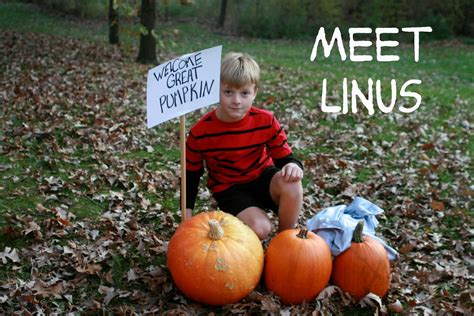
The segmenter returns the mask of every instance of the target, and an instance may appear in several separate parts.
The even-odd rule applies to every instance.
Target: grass
[[[472,72],[473,66],[472,49],[453,47],[432,47],[432,44],[425,44],[421,36],[420,59],[418,63],[413,62],[413,49],[410,45],[390,49],[386,54],[400,55],[400,61],[396,63],[383,63],[374,61],[366,63],[355,63],[348,60],[341,62],[339,55],[334,50],[329,58],[319,58],[312,62],[309,59],[314,43],[310,41],[291,41],[283,40],[277,41],[224,37],[207,31],[201,27],[189,24],[173,24],[160,25],[157,30],[171,40],[164,42],[169,45],[159,50],[178,55],[223,44],[224,52],[233,51],[243,51],[255,56],[263,66],[263,81],[272,79],[274,73],[265,67],[285,69],[281,72],[296,70],[301,73],[301,80],[322,81],[322,78],[328,78],[328,84],[339,90],[344,77],[358,80],[361,87],[367,87],[367,73],[374,81],[380,78],[385,95],[389,89],[389,80],[396,77],[399,88],[406,80],[417,78],[424,82],[418,89],[423,96],[437,96],[437,104],[449,109],[457,96],[469,96],[469,105],[473,100],[472,90],[473,86]],[[85,27],[83,21],[72,21],[47,14],[43,12],[39,13],[34,7],[20,3],[5,3],[0,8],[0,28],[21,31],[31,31],[55,35],[61,35],[85,40],[106,41],[107,31],[106,23],[93,22]],[[136,34],[132,30],[134,25],[128,25],[123,27],[125,45],[136,45]],[[375,57],[375,46],[365,50],[360,50],[358,54],[369,54]],[[179,30],[178,35],[172,35],[174,30]],[[436,70],[436,78],[430,75]],[[457,58],[449,58],[455,54]],[[441,94],[439,87],[443,87]],[[453,82],[457,84],[447,84]]]
[[[171,144],[165,144],[159,143],[151,146],[150,151],[142,151],[128,152],[123,154],[122,157],[124,159],[131,159],[129,160],[144,158],[142,159],[151,160],[153,157],[153,161],[150,161],[150,167],[153,169],[161,167],[158,159],[163,162],[170,161],[179,161],[180,157],[179,152],[176,147]]]
[[[366,63],[341,62],[335,51],[329,59],[309,60],[313,41],[300,41],[247,39],[216,34],[200,26],[181,23],[160,23],[158,29],[164,37],[164,47],[159,47],[160,56],[174,56],[218,45],[224,45],[224,51],[244,51],[256,57],[262,68],[262,87],[256,102],[261,103],[272,97],[275,101],[267,106],[292,125],[288,136],[291,142],[301,141],[303,145],[296,153],[302,160],[312,162],[315,153],[333,160],[350,160],[353,164],[341,173],[354,183],[381,182],[378,168],[383,168],[386,173],[397,172],[411,168],[418,185],[436,179],[428,189],[420,185],[413,188],[400,188],[400,194],[417,201],[426,201],[437,189],[441,199],[449,199],[457,193],[458,175],[448,167],[431,170],[429,165],[418,158],[422,152],[434,161],[449,152],[458,151],[473,159],[474,137],[471,129],[460,127],[458,117],[463,116],[468,122],[473,112],[474,90],[473,72],[474,62],[472,46],[439,46],[421,41],[420,62],[414,64],[412,45],[403,45],[388,52],[401,56],[398,63],[380,63],[375,61]],[[24,123],[20,113],[10,117],[12,130],[4,129],[0,130],[1,147],[22,149],[0,154],[0,250],[7,246],[19,249],[34,242],[29,236],[22,236],[19,222],[8,223],[7,215],[30,216],[38,222],[54,216],[54,213],[37,214],[38,203],[49,209],[62,208],[74,214],[78,221],[99,222],[102,214],[121,202],[96,198],[113,192],[131,195],[138,206],[141,196],[153,205],[160,204],[163,211],[174,211],[172,216],[175,223],[180,221],[179,204],[175,189],[161,185],[158,178],[155,192],[143,187],[137,188],[142,196],[130,191],[130,183],[144,176],[144,170],[157,178],[165,176],[162,172],[174,173],[180,158],[178,145],[165,141],[142,141],[142,146],[113,153],[113,157],[131,168],[113,170],[115,174],[123,175],[125,183],[109,184],[106,174],[111,165],[99,165],[104,161],[97,158],[93,147],[84,148],[79,146],[69,155],[58,153],[48,147],[48,142],[40,137],[22,137],[17,145],[14,129],[21,129]],[[401,85],[409,79],[417,78],[422,80],[422,84],[414,89],[423,96],[422,106],[413,114],[400,114],[397,109],[392,114],[382,114],[376,109],[376,114],[369,117],[361,106],[358,114],[339,115],[335,118],[320,112],[322,79],[328,78],[328,94],[337,102],[341,100],[343,79],[356,79],[362,91],[367,91],[367,79],[382,80],[382,93],[385,101],[390,97],[389,81],[394,77],[397,81],[397,95]],[[8,2],[0,4],[0,29],[64,36],[84,41],[107,42],[107,24],[103,21],[86,21],[61,17],[22,3]],[[134,263],[163,265],[166,259],[162,254],[151,259],[127,249],[129,256],[116,252],[108,261],[115,286],[127,288],[126,274]],[[446,213],[440,222],[443,226],[442,235],[458,240],[463,237],[456,228],[463,225],[463,216],[472,216],[468,210],[456,205],[450,209],[448,202]],[[126,25],[122,30],[123,48],[132,63],[137,36],[133,25]],[[80,136],[55,127],[51,134],[61,148],[70,139],[81,142]],[[157,131],[148,131],[147,137],[162,140],[176,131],[175,122],[165,124]],[[140,223],[152,227],[160,233],[161,223],[154,213],[145,212]],[[336,181],[329,181],[322,193],[335,198],[342,192]],[[408,135],[407,144],[399,150],[389,151],[401,138],[402,134]],[[91,296],[97,296],[98,278],[84,291]],[[105,114],[115,119],[114,104],[103,104]],[[1,267],[0,279],[13,275],[12,268]],[[302,181],[305,188],[315,184],[311,180],[311,170],[305,170],[309,176]],[[50,177],[61,180],[57,190],[51,190]],[[398,214],[388,219],[390,225],[403,220],[403,215]],[[84,236],[66,236],[58,242],[67,242],[68,238],[83,241]],[[345,312],[364,314],[368,312],[357,307]],[[433,143],[435,147],[425,150],[419,149],[426,143]],[[191,114],[188,126],[197,120],[198,114]],[[370,163],[374,159],[380,159],[380,164],[375,167]],[[362,134],[353,132],[362,126],[366,129]],[[306,122],[317,122],[314,128],[308,128]],[[377,150],[383,150],[386,155],[377,158]],[[375,54],[374,47],[361,53]],[[24,269],[19,271],[20,276],[27,280]],[[288,108],[296,117],[289,120]],[[328,175],[334,178],[342,174],[334,172]],[[400,159],[410,165],[399,166]],[[8,118],[0,111],[0,120]],[[71,115],[81,115],[77,109]],[[84,174],[76,174],[76,170],[82,170]],[[467,173],[473,168],[466,166]],[[0,65],[1,70],[9,65]]]
[[[389,79],[396,78],[398,87],[405,81],[412,78],[420,78],[423,82],[417,90],[425,100],[417,111],[419,115],[436,111],[431,120],[434,128],[444,128],[447,121],[458,111],[470,112],[474,100],[472,71],[474,66],[473,50],[469,47],[439,47],[421,42],[420,61],[414,64],[412,46],[406,45],[390,49],[389,53],[401,56],[398,63],[369,62],[365,63],[341,62],[335,51],[329,58],[311,62],[309,58],[313,45],[312,41],[274,41],[220,36],[193,24],[161,24],[158,29],[169,38],[172,45],[161,48],[162,52],[177,55],[218,45],[224,44],[224,52],[239,50],[252,54],[261,62],[263,74],[262,82],[263,88],[257,99],[261,102],[273,95],[277,100],[286,102],[295,98],[301,98],[307,106],[317,108],[321,98],[314,85],[320,85],[323,78],[328,78],[328,93],[341,93],[342,78],[357,79],[362,91],[366,91],[368,74],[373,80],[382,79],[382,89],[385,96],[389,94],[388,85]],[[34,32],[65,36],[88,41],[106,41],[107,29],[105,23],[66,19],[38,10],[32,5],[8,1],[0,6],[0,28],[26,32]],[[8,195],[21,186],[31,190],[36,184],[22,171],[30,167],[30,173],[41,172],[44,177],[53,176],[65,179],[67,172],[79,166],[54,158],[50,162],[43,159],[33,160],[28,158],[17,160],[6,155],[0,158],[0,163],[13,166],[1,173],[0,184],[3,188],[0,192],[2,209],[16,211],[27,208],[31,209],[39,200],[37,195],[32,194],[14,198]],[[342,115],[336,120],[330,120],[322,116],[317,124],[342,132],[348,128],[356,128],[362,117],[369,120],[369,125],[379,126],[379,132],[372,138],[377,144],[396,142],[401,132],[409,132],[390,119],[388,114],[377,113],[368,119],[365,110],[361,110],[360,115]],[[164,144],[154,144],[151,149],[120,154],[121,159],[145,159],[148,169],[158,170],[164,166],[159,161],[179,161],[179,150]],[[98,217],[103,206],[82,198],[71,201],[72,206],[81,217]],[[313,152],[331,153],[334,149],[322,143],[300,151],[305,159]],[[40,140],[24,140],[29,149],[35,151],[44,150]],[[364,168],[356,173],[356,181],[365,181],[371,174],[370,169]],[[81,159],[81,167],[93,172],[94,160]],[[133,32],[127,32],[128,27],[124,27],[124,41],[130,44],[135,41]],[[473,137],[468,135],[465,148],[472,158],[473,146]],[[370,154],[359,149],[354,152],[354,159],[364,160]],[[452,126],[448,129],[459,138],[465,138],[462,131]],[[281,83],[281,90],[266,91],[265,87]],[[441,182],[452,182],[452,175],[443,172]],[[86,158],[90,152],[78,150],[73,156]],[[59,130],[54,130],[55,137],[61,142],[64,137]],[[14,126],[19,126],[23,123],[18,118]],[[64,195],[70,199],[74,194],[70,192]],[[295,92],[294,85],[301,85],[300,89]],[[456,142],[450,142],[449,147],[456,147]],[[374,49],[369,49],[366,53],[375,54]],[[324,137],[316,132],[315,139]],[[176,206],[167,202],[170,208]],[[294,133],[300,132],[297,126]],[[436,153],[428,152],[430,157]],[[19,178],[11,182],[14,176]]]
[[[13,30],[21,32],[35,32],[53,35],[57,35],[89,40],[93,40],[106,41],[108,34],[107,23],[93,23],[89,24],[77,18],[66,18],[62,17],[58,14],[53,15],[44,11],[38,11],[38,7],[19,2],[7,2],[0,5],[0,28]]]
[[[374,173],[374,171],[370,168],[361,168],[360,170],[356,171],[355,180],[355,182],[361,182],[363,183],[368,181]]]

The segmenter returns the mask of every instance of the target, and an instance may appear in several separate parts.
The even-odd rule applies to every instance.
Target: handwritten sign
[[[219,102],[220,76],[220,70],[222,45],[181,56],[149,70],[147,80],[147,123],[148,129],[161,123],[190,112]]]

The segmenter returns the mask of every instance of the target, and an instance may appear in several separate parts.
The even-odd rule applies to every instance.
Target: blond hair
[[[239,88],[244,86],[250,83],[255,84],[255,88],[257,89],[259,85],[260,77],[260,68],[256,61],[248,54],[231,52],[226,54],[222,60],[221,67],[221,71],[220,80],[225,83]]]

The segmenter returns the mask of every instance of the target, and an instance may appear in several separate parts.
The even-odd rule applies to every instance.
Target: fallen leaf
[[[26,228],[22,231],[23,235],[27,236],[31,234],[33,235],[35,239],[39,240],[42,239],[41,227],[35,222],[34,221],[30,221],[28,224],[28,227]]]
[[[363,307],[370,307],[382,310],[384,309],[384,306],[380,297],[377,295],[373,293],[368,293],[366,296],[359,301],[359,305],[360,305]]]
[[[127,280],[129,281],[133,281],[138,279],[138,277],[135,272],[134,269],[130,269],[127,273]]]
[[[424,144],[421,146],[422,150],[426,151],[434,148],[435,147],[433,143],[428,143]]]
[[[408,244],[404,244],[401,248],[400,246],[399,252],[402,254],[406,254],[410,252],[414,249],[415,245],[412,243],[406,243]]]
[[[91,274],[95,274],[102,270],[102,266],[98,264],[84,264],[86,265],[77,266],[76,269],[77,272],[82,273]]]
[[[431,208],[434,210],[439,211],[443,211],[445,210],[445,206],[443,202],[435,200],[432,200],[431,204]]]
[[[20,262],[20,258],[19,257],[16,249],[15,248],[5,247],[4,251],[2,252],[0,252],[0,258],[3,264],[7,264],[9,259],[13,262],[15,263]]]
[[[268,313],[273,314],[278,313],[279,309],[279,306],[272,298],[265,296],[261,299],[261,310]]]
[[[396,313],[400,313],[400,314],[404,312],[404,309],[400,301],[397,299],[395,302],[388,304],[388,307],[390,311]]]
[[[336,293],[340,293],[341,291],[339,287],[335,286],[329,286],[325,288],[318,294],[318,295],[316,299],[319,300],[321,300],[326,299],[331,297]]]
[[[99,293],[104,294],[105,294],[105,297],[102,304],[107,305],[119,294],[115,291],[115,289],[111,287],[102,286],[102,284],[99,288]]]
[[[34,284],[34,285],[31,289],[36,295],[47,296],[57,296],[63,293],[64,289],[64,285],[62,281],[58,280],[59,281],[52,284],[46,283],[40,279],[37,279]]]

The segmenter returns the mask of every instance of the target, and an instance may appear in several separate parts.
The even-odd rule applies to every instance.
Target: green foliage
[[[126,17],[132,17],[137,15],[137,9],[138,9],[136,1],[124,0],[116,0],[114,3],[115,6],[117,11],[118,11],[119,15]]]
[[[390,26],[394,27],[415,26],[430,26],[435,30],[429,37],[434,39],[447,38],[460,34],[474,36],[474,26],[473,22],[474,10],[469,5],[467,0],[459,0],[447,2],[439,0],[423,0],[414,2],[407,0],[400,1],[396,0],[350,0],[346,1],[338,0],[333,1],[325,0],[318,1],[304,0],[262,0],[228,1],[225,25],[226,30],[243,35],[267,38],[302,38],[313,37],[316,29],[322,26],[330,29],[338,25],[344,30],[350,27],[361,26],[375,27]],[[172,16],[179,17],[194,15],[199,19],[208,23],[216,24],[221,1],[217,0],[196,1],[191,12],[188,8],[185,14],[183,8],[176,6]]]
[[[424,38],[439,39],[444,39],[460,35],[474,37],[474,10],[470,0],[456,0],[447,2],[440,0],[420,0],[415,2],[408,0],[325,0],[316,1],[308,0],[240,0],[238,1],[228,1],[225,22],[225,30],[241,35],[266,38],[306,38],[313,37],[316,29],[322,26],[331,29],[337,26],[345,31],[350,27],[360,26],[377,27],[431,26],[434,31],[430,34],[424,34]],[[194,1],[192,5],[182,5],[181,1],[173,0],[161,1],[157,0],[157,18],[165,21],[194,18],[206,24],[216,25],[222,0]],[[83,17],[106,17],[108,9],[108,0],[90,0],[86,1],[70,0],[34,0],[33,2],[63,12]],[[140,0],[116,0],[115,6],[121,17],[132,18],[138,16]],[[412,39],[401,34],[408,41]]]
[[[423,24],[428,25],[430,25],[433,29],[433,33],[428,35],[427,37],[429,38],[438,39],[444,39],[449,38],[453,36],[453,27],[449,25],[448,21],[447,20],[444,16],[438,15],[433,15],[435,16],[430,16],[426,18],[423,20]]]
[[[324,25],[329,26],[334,26],[339,24],[341,1],[322,1],[316,2],[312,1],[288,0],[270,0],[268,1],[242,1],[228,4],[228,12],[232,12],[232,14],[227,14],[227,23],[232,29],[240,34],[268,38],[295,38],[306,37],[310,35],[316,27]]]
[[[183,6],[178,0],[172,1],[161,1],[157,0],[158,6],[158,10],[162,18],[166,19],[169,18],[192,17],[199,16],[198,10],[198,6],[201,6],[202,4],[195,5],[191,5]],[[208,1],[197,1],[198,3],[202,2],[204,3]]]
[[[139,30],[140,34],[144,36],[148,35],[148,30],[144,25],[140,24],[139,26]]]
[[[75,0],[34,0],[30,1],[65,13],[72,14],[82,17],[96,17],[105,16],[108,8],[108,0],[89,0],[85,1]]]

